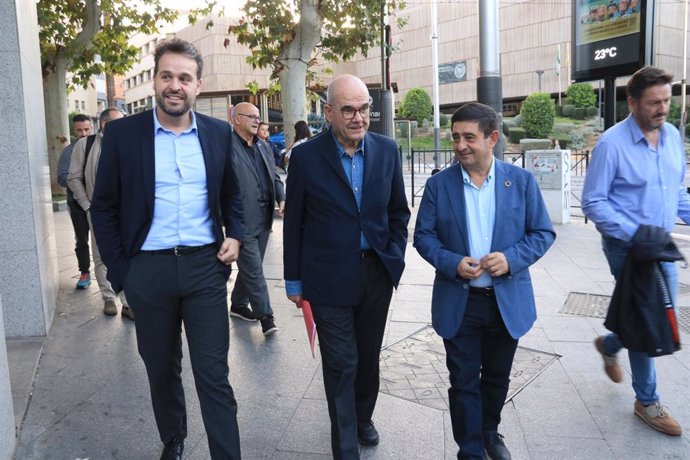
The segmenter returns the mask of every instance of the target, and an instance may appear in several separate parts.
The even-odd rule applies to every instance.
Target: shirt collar
[[[492,158],[492,162],[486,180],[486,184],[491,184],[493,178],[495,174],[495,158]],[[472,184],[469,175],[462,165],[458,164],[460,166],[464,183],[469,185]]]
[[[336,146],[337,154],[338,152],[338,157],[342,159],[347,153],[345,149],[342,145],[337,139],[332,129],[330,131]],[[360,151],[363,157],[364,155],[364,139],[362,139],[356,151],[354,152]]]
[[[643,141],[647,142],[644,134],[632,114],[629,114],[625,121],[628,125],[634,143],[638,143]],[[665,138],[667,129],[665,122],[660,129],[659,141],[659,145],[663,145]]]
[[[167,129],[161,125],[158,119],[157,114],[157,107],[154,107],[153,111],[154,127],[154,135],[158,133],[160,129],[166,132],[173,132]],[[188,112],[191,114],[191,123],[189,127],[184,131],[179,134],[182,134],[188,133],[194,131],[198,131],[196,117],[193,110]]]
[[[238,131],[233,130],[233,134],[235,135],[245,148],[252,148],[258,145],[258,141],[261,140],[257,135],[253,136],[253,142],[251,147],[249,145],[247,141],[236,132]]]

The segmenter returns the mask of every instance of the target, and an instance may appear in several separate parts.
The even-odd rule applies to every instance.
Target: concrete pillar
[[[16,445],[16,432],[10,381],[8,365],[7,350],[4,332],[2,312],[2,299],[0,296],[0,460],[7,460],[11,459]]]
[[[0,113],[0,124],[3,128],[3,138],[0,147],[0,255],[0,294],[3,298],[5,337],[41,336],[46,335],[53,317],[58,284],[57,262],[47,150],[36,5],[35,0],[0,0],[0,82],[0,99],[2,106]]]

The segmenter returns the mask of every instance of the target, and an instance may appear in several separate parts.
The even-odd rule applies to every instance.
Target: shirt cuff
[[[285,284],[286,294],[289,296],[302,295],[302,284],[301,280],[285,280]]]

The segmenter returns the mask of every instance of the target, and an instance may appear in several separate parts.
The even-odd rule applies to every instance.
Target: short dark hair
[[[486,138],[494,131],[499,130],[499,119],[495,110],[488,106],[477,102],[472,102],[465,104],[455,111],[451,119],[451,126],[456,122],[477,122],[480,130],[481,130]]]
[[[123,111],[120,109],[116,107],[108,107],[100,113],[99,118],[99,124],[102,126],[106,123],[110,121],[112,112],[118,112],[124,115],[125,115]]]
[[[650,66],[645,66],[633,74],[626,86],[626,96],[631,98],[637,101],[641,98],[642,94],[647,88],[660,85],[670,84],[673,78],[671,74],[662,69]]]
[[[197,79],[201,79],[203,68],[203,60],[198,50],[189,42],[176,38],[172,38],[162,42],[156,47],[154,55],[154,75],[156,75],[158,71],[158,64],[161,57],[167,53],[180,54],[195,60],[197,65]]]
[[[87,115],[81,114],[77,114],[72,117],[72,122],[73,124],[77,122],[84,122],[86,121],[91,122],[91,118]]]
[[[263,126],[267,126],[267,127],[269,126],[268,123],[267,123],[263,121],[262,120],[259,124],[259,126],[260,128],[263,124]]]

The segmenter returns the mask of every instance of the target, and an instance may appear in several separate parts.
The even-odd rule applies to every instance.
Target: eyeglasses
[[[367,118],[370,116],[373,100],[370,96],[368,103],[359,108],[351,107],[353,106],[345,105],[340,107],[340,111],[344,119],[348,121],[353,120],[357,112],[363,118]]]
[[[235,115],[239,116],[243,116],[248,118],[254,121],[258,122],[262,121],[262,120],[261,116],[257,115],[252,115],[246,114],[238,113]]]

